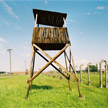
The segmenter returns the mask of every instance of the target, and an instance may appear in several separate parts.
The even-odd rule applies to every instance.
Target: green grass
[[[30,91],[28,99],[26,101],[25,98],[27,85],[26,81],[27,83],[28,76],[20,75],[15,76],[11,77],[5,78],[0,79],[0,108],[108,108],[108,89],[104,88],[106,87],[100,88],[99,87],[99,75],[97,74],[91,74],[91,83],[90,87],[87,83],[87,74],[83,74],[83,81],[81,85],[80,83],[81,94],[82,92],[83,97],[85,97],[85,99],[79,99],[78,96],[78,92],[76,84],[77,83],[73,80],[71,80],[71,83],[72,91],[69,91],[68,86],[67,80],[64,78],[60,80],[57,76],[57,78],[52,78],[52,76],[49,77],[44,75],[41,75],[34,80],[33,83],[33,89]],[[105,87],[105,78],[103,75],[103,84]],[[79,75],[78,76],[79,78]]]

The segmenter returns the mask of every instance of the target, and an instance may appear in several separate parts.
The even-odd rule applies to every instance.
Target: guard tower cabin
[[[26,98],[28,97],[29,89],[29,85],[31,82],[31,89],[32,87],[32,81],[40,74],[50,65],[54,68],[60,73],[68,80],[69,88],[71,91],[70,82],[70,76],[76,80],[77,81],[77,85],[79,93],[79,97],[81,97],[82,96],[80,92],[79,86],[79,82],[77,76],[76,78],[76,74],[74,62],[72,54],[71,46],[67,30],[66,26],[66,22],[65,22],[67,14],[66,13],[62,13],[49,11],[34,9],[33,8],[33,12],[35,21],[35,25],[33,29],[32,44],[32,52],[30,66],[30,74],[28,82],[27,80],[28,85],[27,89]],[[35,57],[35,53],[36,53],[44,59],[47,63],[47,64],[42,67],[38,72],[34,74],[34,69]],[[64,53],[65,63],[66,67],[63,66],[55,60],[63,53]],[[44,51],[45,50],[60,50],[53,58]],[[57,68],[59,67],[64,70],[67,74],[68,75],[66,75]],[[69,47],[69,57],[65,50],[66,50],[67,47]],[[40,24],[45,25],[49,26],[48,27],[44,26],[43,27],[39,27]],[[52,64],[54,62],[58,67]],[[47,58],[46,58],[42,55],[45,55]],[[69,68],[68,70],[68,65],[69,63]],[[48,57],[50,59],[47,59]],[[63,26],[64,24],[64,28]],[[68,63],[67,62],[68,59]]]
[[[67,14],[65,13],[61,13],[49,11],[34,9],[33,8],[33,12],[35,21],[35,26],[33,30],[32,44],[34,44],[38,45],[41,49],[46,50],[61,50],[67,43],[71,43],[70,42],[66,26],[64,28],[63,26],[65,23],[66,18]],[[53,27],[39,27],[39,24],[51,26]]]

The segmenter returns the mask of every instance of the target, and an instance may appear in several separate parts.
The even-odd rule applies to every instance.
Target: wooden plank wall
[[[70,43],[69,37],[68,34],[66,26],[65,28],[61,27],[50,28],[46,27],[45,27],[34,27],[33,31],[32,42],[33,43]]]

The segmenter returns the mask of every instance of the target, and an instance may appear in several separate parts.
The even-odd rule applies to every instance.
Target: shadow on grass
[[[103,85],[103,88],[106,88],[106,85]]]
[[[40,86],[36,85],[32,85],[32,89],[30,90],[35,89],[35,91],[31,93],[30,91],[30,95],[37,94],[35,93],[43,92],[45,90],[51,90],[53,88],[50,86],[44,85]],[[39,91],[38,92],[38,90],[39,90]],[[40,92],[40,90],[41,90],[41,91]]]
[[[96,85],[97,88],[100,88],[100,85]],[[94,86],[95,86],[95,85],[94,84]]]
[[[50,86],[44,85],[40,86],[36,85],[32,85],[32,89],[41,89],[48,90],[53,88]]]

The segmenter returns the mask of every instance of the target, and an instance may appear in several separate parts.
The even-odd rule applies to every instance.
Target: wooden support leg
[[[71,57],[72,57],[73,69],[75,73],[76,77],[77,76],[75,66],[73,57],[72,52],[71,45],[70,47]],[[79,84],[79,80],[77,78],[77,86],[79,94],[79,98],[82,98],[82,94],[80,92]]]
[[[72,90],[70,84],[70,75],[68,75],[69,77],[68,83],[69,85],[69,89]],[[69,71],[71,74],[71,61],[69,64]],[[69,52],[70,58],[70,62],[71,60],[71,52]]]
[[[31,81],[30,91],[31,89],[32,91],[32,85],[33,81]]]
[[[35,61],[35,49],[34,47],[33,56],[33,61],[32,66],[31,77],[31,79],[34,73],[34,69]],[[32,89],[32,84],[33,82],[31,80],[31,85],[30,89]]]
[[[81,64],[80,67],[80,83],[82,83],[82,68],[83,64]]]
[[[70,50],[72,59],[73,67],[76,77],[77,76],[75,66],[73,57],[72,53],[72,49],[70,45]]]
[[[32,70],[33,66],[32,68],[33,63],[33,59],[34,57],[33,58],[34,52],[34,47],[32,45],[32,51],[31,58],[30,67],[29,76],[29,80],[31,78]],[[27,99],[29,92],[29,82],[27,85],[27,91],[25,99],[26,98]],[[31,84],[32,84],[32,83],[31,82]]]
[[[27,92],[25,98],[26,100],[28,98],[29,92],[29,82],[27,85]]]
[[[67,72],[68,80],[69,90],[72,90],[70,84],[70,76]],[[67,61],[66,56],[66,52],[64,52],[64,55],[66,68],[68,71]],[[69,68],[70,68],[70,67],[69,66]]]
[[[70,85],[70,75],[68,80],[69,90],[72,91],[72,89]]]
[[[79,83],[79,79],[77,82],[77,86],[79,94],[79,98],[82,98],[82,94],[80,92]]]
[[[68,57],[67,53],[64,51],[65,54],[68,61],[70,65],[72,70],[73,70],[74,74],[76,75],[76,74],[72,65],[71,62]]]

